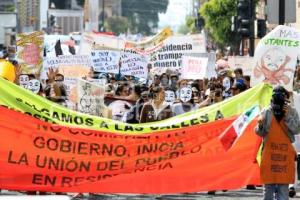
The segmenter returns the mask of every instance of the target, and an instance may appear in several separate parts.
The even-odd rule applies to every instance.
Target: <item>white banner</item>
[[[151,55],[151,60],[153,63],[153,67],[164,68],[168,68],[179,71],[182,66],[182,58],[183,54],[188,53],[206,53],[206,47],[205,36],[201,34],[197,34],[195,35],[177,36],[173,36],[167,39],[164,43],[163,47],[159,50]]]
[[[128,75],[140,78],[145,78],[146,80],[148,73],[148,67],[147,69],[148,62],[145,56],[139,54],[127,53],[122,53],[122,61],[121,74],[124,75]]]
[[[182,59],[183,66],[181,72],[181,78],[184,79],[201,79],[205,78],[207,73],[208,59],[207,57],[197,57],[183,56]]]
[[[284,26],[278,26],[268,34],[262,39],[260,41],[255,51],[254,62],[251,79],[251,87],[261,82],[267,82],[274,86],[279,85],[284,86],[287,90],[292,91],[293,79],[298,55],[300,51],[300,32],[292,27]]]
[[[98,72],[111,73],[118,73],[119,71],[120,52],[119,51],[101,50],[93,50],[91,53],[91,55],[93,66],[94,71]]]

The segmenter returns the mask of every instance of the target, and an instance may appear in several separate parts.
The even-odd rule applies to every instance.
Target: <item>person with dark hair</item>
[[[244,81],[244,82],[248,90],[250,87],[250,81],[251,77],[248,75],[246,75],[243,77]]]
[[[126,113],[125,114],[122,121],[128,123],[134,124],[139,123],[142,109],[144,104],[147,102],[148,102],[149,92],[146,90],[141,90],[140,98],[137,100],[135,105]]]
[[[257,135],[263,138],[263,148],[261,156],[260,172],[261,176],[261,180],[264,185],[264,200],[273,199],[275,194],[276,199],[284,200],[289,198],[289,184],[294,183],[295,177],[295,163],[296,153],[292,144],[295,140],[295,135],[300,133],[300,122],[298,114],[296,110],[288,104],[289,93],[283,86],[276,86],[273,90],[271,105],[268,109],[263,110],[258,120],[258,123],[255,129]]]
[[[160,82],[162,87],[164,87],[164,88],[169,86],[169,76],[165,73],[163,73],[160,77]]]
[[[236,81],[238,79],[242,79],[243,77],[243,72],[242,68],[236,68],[234,71]]]
[[[67,98],[67,94],[66,89],[64,83],[64,77],[63,75],[58,73],[58,70],[49,69],[49,71],[47,74],[48,78],[47,85],[45,88],[45,94],[46,98],[52,101],[60,104],[65,106],[65,105]]]
[[[177,83],[179,79],[178,75],[176,74],[171,74],[170,77],[170,83],[171,81],[170,85],[171,89],[175,91],[177,90]]]
[[[115,95],[116,97],[127,98],[129,94],[129,90],[128,86],[124,85],[126,84],[122,84],[118,86],[115,92]]]
[[[149,102],[145,103],[142,109],[140,119],[140,123],[144,123],[158,121],[166,119],[171,117],[171,113],[170,106],[169,104],[165,102],[165,93],[164,88],[160,86],[156,86],[156,87],[151,88],[150,93],[151,100]]]
[[[140,85],[134,85],[133,89],[131,93],[127,98],[126,96],[126,99],[134,101],[138,101],[136,100],[140,99],[142,91],[142,89]]]

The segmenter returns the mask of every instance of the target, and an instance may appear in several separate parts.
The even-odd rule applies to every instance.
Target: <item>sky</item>
[[[167,13],[159,14],[159,29],[163,28],[167,26],[172,26],[170,27],[174,30],[172,31],[177,31],[178,27],[185,22],[185,16],[189,14],[190,13],[192,9],[192,5],[191,4],[192,0],[169,0],[169,4],[166,12]]]

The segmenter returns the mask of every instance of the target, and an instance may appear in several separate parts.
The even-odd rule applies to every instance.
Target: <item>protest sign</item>
[[[122,65],[120,71],[122,75],[126,75],[133,76],[139,78],[144,78],[146,79],[148,74],[148,70],[147,65],[148,67],[148,61],[145,56],[139,54],[129,53],[122,53],[121,59]]]
[[[247,75],[251,76],[252,72],[252,68],[254,64],[254,59],[253,57],[243,56],[228,56],[228,63],[231,70],[235,70],[237,68],[241,68],[243,71],[243,75]]]
[[[198,79],[202,79],[206,77],[208,64],[208,58],[202,58],[186,56],[183,56],[182,59],[183,66],[181,72],[181,78],[184,79],[193,79],[197,80]]]
[[[63,66],[67,67],[71,70],[70,73],[72,73],[72,68],[75,68],[79,66],[84,66],[82,67],[90,69],[91,65],[91,63],[90,56],[86,55],[67,55],[65,56],[53,57],[45,58],[43,62],[43,69],[41,75],[41,79],[47,79],[47,72],[48,72],[50,68],[55,69],[62,68]],[[77,74],[79,73],[74,71],[75,74]],[[76,75],[72,75],[74,77],[76,77]],[[86,75],[87,74],[83,74],[82,76]]]
[[[192,192],[227,189],[231,190],[240,188],[248,184],[260,185],[259,176],[259,167],[253,160],[254,147],[258,136],[254,135],[254,128],[256,121],[251,122],[229,151],[225,150],[218,136],[232,124],[235,118],[220,120],[210,123],[173,130],[166,130],[156,133],[139,136],[131,135],[119,135],[110,133],[106,131],[95,131],[87,129],[77,129],[73,127],[65,127],[44,122],[24,114],[0,107],[0,152],[2,159],[0,166],[3,173],[0,178],[1,184],[1,189],[18,190],[33,190],[53,192],[117,193],[149,193],[154,194]]]
[[[0,88],[1,92],[0,99],[0,105],[3,105],[31,115],[42,120],[63,125],[67,125],[113,132],[117,133],[138,134],[151,133],[162,130],[174,129],[182,127],[186,127],[209,122],[219,119],[234,116],[239,114],[255,105],[260,105],[262,108],[269,105],[272,93],[272,89],[269,85],[263,84],[258,85],[228,100],[197,110],[190,112],[165,120],[157,122],[141,124],[128,124],[115,121],[108,119],[92,116],[71,110],[50,101],[40,96],[34,94],[0,77]]]
[[[44,59],[43,70],[41,74],[41,79],[47,79],[47,73],[51,67],[53,69],[58,69],[59,73],[63,74],[64,76],[64,83],[66,90],[68,98],[67,104],[69,108],[75,109],[76,100],[76,91],[77,79],[80,78],[87,77],[91,67],[91,63],[90,58],[88,55],[68,55],[64,56],[61,56],[52,58],[48,58]]]
[[[205,53],[206,51],[206,46],[205,39],[204,35],[200,34],[195,34],[197,35],[175,36],[169,37],[168,39],[164,41],[163,47],[159,50],[154,52],[151,56],[151,60],[153,63],[153,67],[165,68],[169,68],[175,70],[179,70],[182,66],[182,60],[181,58],[183,54],[188,53]]]
[[[92,50],[91,55],[92,62],[94,71],[98,72],[111,73],[119,73],[119,69],[120,53],[119,51],[103,50]]]
[[[78,51],[78,46],[76,43],[80,42],[78,41],[76,41],[72,36],[66,35],[45,35],[44,40],[44,46],[45,50],[44,51],[44,57],[57,57],[61,55],[76,55],[76,54]]]
[[[254,61],[254,65],[252,70],[251,81],[251,87],[261,82],[265,82],[269,83],[274,86],[279,85],[284,86],[287,90],[292,91],[292,87],[294,74],[298,55],[300,50],[299,43],[300,45],[300,32],[292,27],[284,26],[278,26],[264,37],[265,38],[261,39],[255,51]]]
[[[183,55],[188,56],[203,58],[208,58],[207,70],[206,77],[207,78],[209,79],[213,77],[217,77],[217,74],[215,69],[216,61],[216,54],[214,53],[186,53]]]
[[[32,32],[30,33],[25,33],[17,34],[17,59],[23,73],[30,74],[39,74],[42,66],[43,60],[43,51],[44,37],[44,33],[42,32]]]
[[[104,95],[105,91],[104,87],[101,87],[97,85],[93,84],[88,81],[82,80],[83,79],[78,79],[77,88],[77,105],[78,111],[83,113],[97,116],[101,117],[105,117],[101,108],[105,107],[104,102]]]

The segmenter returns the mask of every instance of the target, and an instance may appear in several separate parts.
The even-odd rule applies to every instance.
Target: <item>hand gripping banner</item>
[[[106,131],[117,133],[130,134],[138,134],[151,133],[159,131],[188,127],[238,115],[255,105],[262,107],[269,105],[272,92],[272,89],[269,85],[263,84],[258,85],[236,96],[222,102],[191,112],[187,113],[162,121],[152,123],[140,124],[128,124],[104,118],[89,115],[70,110],[64,107],[54,103],[46,99],[18,86],[0,78],[0,89],[1,93],[0,98],[0,105],[2,105],[17,110],[47,122],[70,126]]]
[[[228,189],[237,189],[249,184],[259,184],[259,168],[253,158],[257,137],[254,133],[255,120],[250,121],[247,127],[229,149],[223,146],[225,131],[236,122],[237,117],[230,118],[173,130],[167,130],[149,134],[139,135],[117,134],[104,131],[97,131],[89,129],[80,129],[51,124],[0,106],[0,175],[1,189],[30,191],[69,192],[116,193],[172,193],[193,192]]]

